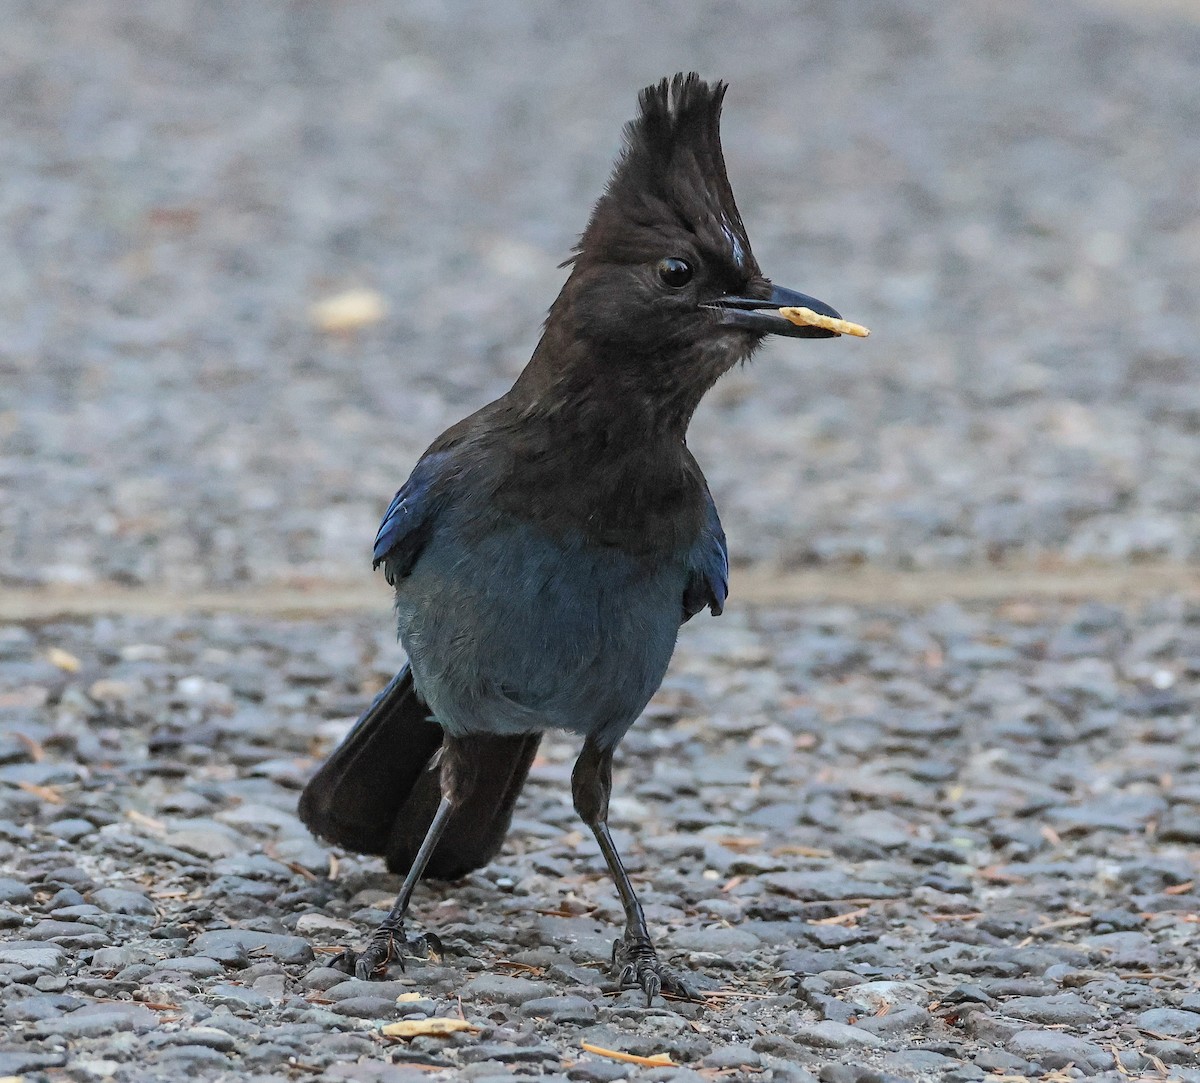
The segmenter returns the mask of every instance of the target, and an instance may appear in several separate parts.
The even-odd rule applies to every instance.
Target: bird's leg
[[[612,964],[621,986],[638,986],[645,992],[648,1004],[662,990],[690,999],[697,999],[685,983],[661,966],[650,937],[642,908],[610,834],[607,820],[612,781],[611,770],[612,748],[600,748],[589,738],[585,742],[572,774],[572,792],[576,811],[593,832],[613,878],[626,915],[625,934],[613,944]]]
[[[448,797],[443,794],[433,820],[418,852],[406,876],[393,907],[374,932],[365,950],[359,955],[355,964],[355,977],[368,980],[377,974],[382,975],[394,957],[403,970],[404,949],[416,943],[408,939],[404,931],[403,923],[413,891],[440,837],[454,806]],[[435,936],[427,934],[424,941],[436,950],[440,947]]]
[[[420,945],[440,956],[442,947],[436,935],[430,933],[411,941],[405,935],[403,924],[413,891],[431,857],[455,807],[462,800],[473,781],[473,764],[469,756],[461,755],[457,741],[447,735],[444,739],[437,768],[442,796],[437,809],[420,847],[406,875],[395,903],[387,916],[375,930],[365,950],[359,955],[355,964],[355,977],[368,980],[377,974],[382,975],[393,958],[403,967],[403,954],[406,947]]]

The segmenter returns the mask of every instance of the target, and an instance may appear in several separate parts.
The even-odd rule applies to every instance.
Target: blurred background
[[[610,3],[461,0],[259,0],[255,3],[92,0],[84,4],[4,1],[0,59],[0,586],[129,584],[175,590],[260,584],[370,583],[370,547],[381,512],[425,445],[448,424],[504,391],[527,358],[565,273],[559,269],[602,187],[641,86],[681,69],[730,80],[723,132],[730,175],[760,263],[780,283],[815,294],[874,331],[869,341],[776,342],[720,384],[697,416],[690,442],[710,478],[737,563],[838,569],[864,563],[899,569],[1181,560],[1200,556],[1200,7],[1193,3],[1084,0],[941,3],[896,0]]]

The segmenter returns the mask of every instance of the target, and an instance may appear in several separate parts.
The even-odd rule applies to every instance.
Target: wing
[[[705,522],[699,539],[691,552],[689,562],[689,576],[683,595],[682,621],[686,621],[707,606],[714,616],[722,612],[728,593],[729,564],[725,537],[714,502],[706,489],[705,494],[707,505]]]
[[[434,517],[441,500],[436,492],[437,484],[450,456],[447,451],[428,453],[420,460],[409,478],[395,495],[385,514],[376,537],[373,554],[373,568],[384,563],[386,578],[391,585],[410,573],[431,533]]]

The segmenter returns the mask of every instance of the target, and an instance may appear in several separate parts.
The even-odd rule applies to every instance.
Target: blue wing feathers
[[[432,531],[433,523],[441,498],[439,482],[451,453],[442,451],[426,455],[417,465],[410,477],[395,495],[385,513],[376,537],[373,554],[373,567],[384,564],[388,582],[394,584],[411,572]],[[706,517],[701,533],[688,558],[688,576],[682,600],[682,620],[686,621],[706,607],[715,615],[722,613],[728,594],[729,565],[725,537],[715,505],[707,493]]]
[[[700,538],[691,554],[689,577],[683,597],[683,621],[687,620],[707,606],[713,615],[719,615],[723,610],[728,594],[729,563],[725,537],[715,505],[709,495],[706,522]]]
[[[420,461],[407,481],[395,495],[384,516],[375,540],[373,555],[373,568],[385,562],[388,581],[392,583],[408,574],[412,569],[429,535],[437,502],[433,490],[439,468],[447,457],[445,453],[435,453],[427,456]]]

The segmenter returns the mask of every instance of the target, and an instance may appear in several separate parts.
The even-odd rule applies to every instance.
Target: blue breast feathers
[[[438,452],[426,456],[417,464],[410,477],[395,495],[384,516],[375,540],[373,555],[373,567],[384,564],[388,582],[392,584],[410,573],[431,532],[434,516],[440,503],[438,496],[433,492],[439,473],[450,457],[447,452]]]
[[[725,537],[715,505],[707,493],[707,516],[701,536],[690,554],[689,565],[689,577],[684,591],[682,620],[686,621],[707,606],[714,616],[722,612],[728,593],[729,564]]]

